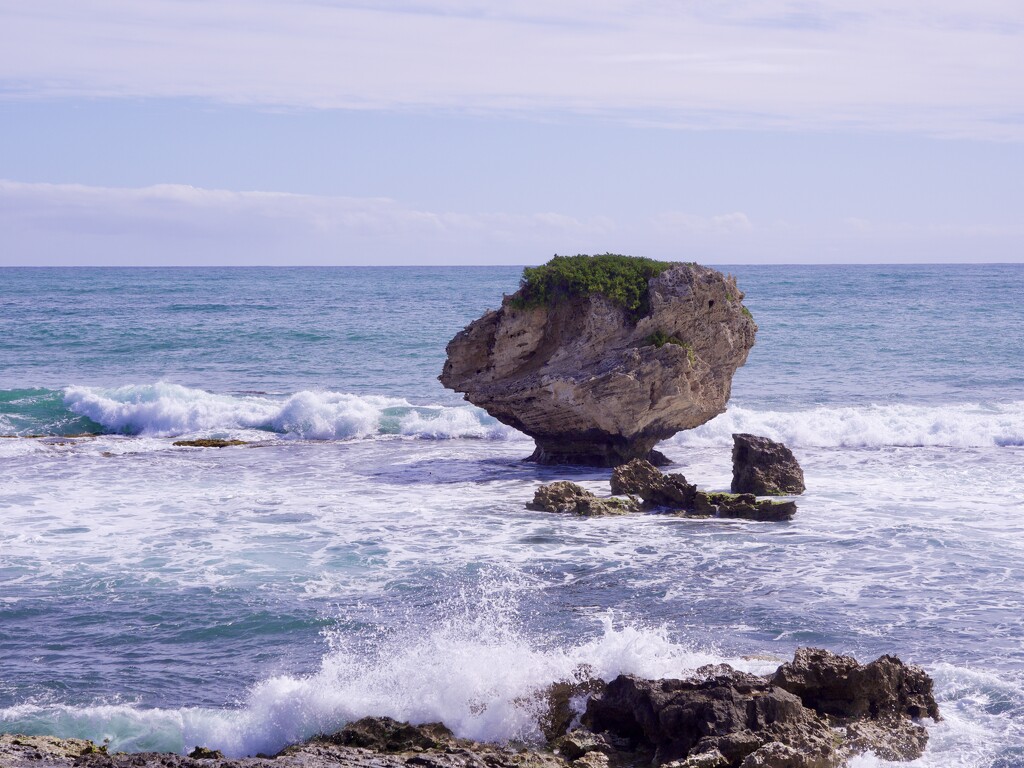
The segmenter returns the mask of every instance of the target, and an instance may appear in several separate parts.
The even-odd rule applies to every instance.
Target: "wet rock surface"
[[[612,470],[611,489],[614,494],[628,494],[642,498],[644,508],[670,510],[684,515],[711,516],[762,521],[782,521],[790,519],[795,515],[797,508],[795,502],[758,499],[752,494],[717,493],[700,491],[680,473],[665,474],[644,459],[636,459]]]
[[[933,682],[921,668],[906,665],[896,657],[886,655],[866,665],[861,665],[852,657],[838,655],[822,649],[802,648],[795,653],[794,661],[781,666],[773,677],[773,683],[801,697],[805,704],[822,714],[850,718],[897,716],[939,718],[938,708],[933,695]]]
[[[665,765],[675,768],[835,768],[867,750],[886,760],[914,760],[923,754],[929,734],[917,718],[939,716],[930,678],[920,669],[889,655],[867,664],[819,649],[799,649],[794,659],[767,677],[741,672],[723,664],[698,669],[690,679],[647,680],[624,674],[605,684],[581,669],[575,679],[553,684],[543,693],[548,704],[539,721],[547,744],[528,746],[484,744],[458,738],[442,723],[414,725],[383,717],[362,718],[339,730],[287,748],[274,757],[225,758],[214,750],[198,747],[187,756],[159,753],[111,754],[87,741],[36,736],[0,735],[0,767],[5,768],[214,768],[326,768],[331,765],[364,768],[398,768],[404,766],[444,768],[616,768]]]
[[[735,370],[745,362],[757,327],[744,307],[735,279],[696,264],[675,264],[647,282],[646,312],[637,318],[599,294],[567,297],[551,305],[516,309],[515,296],[506,297],[500,309],[488,312],[455,336],[447,345],[447,359],[439,380],[500,421],[533,437],[537,447],[532,458],[540,463],[616,466],[637,457],[664,461],[653,449],[656,443],[682,430],[699,426],[725,410]]]
[[[734,445],[732,453],[733,467],[733,477],[731,487],[732,493],[748,493],[756,495],[794,495],[803,493],[805,489],[803,472],[791,450],[783,444],[763,437],[743,433],[733,434]]]
[[[744,519],[766,522],[775,522],[789,520],[795,515],[797,508],[795,502],[789,501],[783,502],[763,499],[759,500],[752,494],[708,493],[697,491],[692,512],[699,515],[706,514],[723,518]]]
[[[651,463],[643,459],[635,459],[612,470],[611,489],[613,494],[627,494],[640,497],[648,507],[664,507],[680,509],[691,509],[694,505],[697,491],[696,486],[688,483],[684,475],[678,473],[664,474]]]
[[[572,514],[587,517],[596,517],[626,514],[639,511],[640,505],[632,498],[621,498],[599,497],[578,485],[567,481],[557,481],[550,484],[540,486],[535,493],[534,500],[526,505],[530,510]]]
[[[931,681],[921,668],[906,665],[891,655],[861,666],[856,660],[819,649],[799,649],[793,662],[780,667],[775,674],[763,677],[740,672],[723,665],[701,669],[689,680],[644,680],[626,675],[619,676],[589,700],[582,722],[589,730],[625,739],[636,754],[649,754],[653,763],[692,768],[829,768],[846,764],[851,756],[869,751],[887,760],[914,760],[922,755],[927,743],[927,731],[917,718],[939,716]]]

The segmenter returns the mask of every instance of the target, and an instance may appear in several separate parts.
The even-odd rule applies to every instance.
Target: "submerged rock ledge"
[[[527,278],[517,293],[505,297],[500,309],[486,313],[450,340],[440,381],[498,420],[534,438],[537,447],[531,459],[540,463],[616,466],[638,457],[664,464],[654,445],[682,430],[694,428],[723,413],[730,395],[732,375],[745,362],[757,329],[734,279],[715,270],[690,263],[660,263],[652,277],[636,270],[640,260],[610,255],[598,257],[559,257],[533,272],[556,268],[573,276],[583,271],[591,282],[546,285],[542,299],[532,299]],[[605,286],[609,294],[624,283],[634,289],[636,307],[621,304],[592,285]]]
[[[40,736],[0,735],[1,768],[323,768],[342,766],[361,768],[627,768],[668,765],[674,768],[839,768],[855,755],[870,751],[887,760],[914,760],[922,755],[929,736],[920,718],[940,718],[931,680],[921,668],[908,665],[889,655],[865,665],[821,649],[802,648],[772,675],[762,676],[740,672],[724,664],[700,668],[688,679],[646,680],[623,674],[608,683],[589,678],[583,669],[575,680],[555,683],[539,695],[540,725],[547,743],[543,745],[490,745],[458,738],[441,723],[413,725],[382,717],[368,717],[348,724],[339,731],[286,748],[275,756],[227,759],[217,751],[197,746],[188,756],[163,753],[110,753],[88,741]]]

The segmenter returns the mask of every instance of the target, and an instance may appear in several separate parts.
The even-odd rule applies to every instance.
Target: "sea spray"
[[[109,742],[111,750],[183,752],[198,744],[218,749],[231,756],[274,753],[288,744],[336,730],[349,721],[374,714],[416,723],[442,721],[460,737],[493,742],[516,740],[538,743],[541,739],[538,720],[544,709],[544,693],[550,684],[584,674],[609,680],[622,672],[652,678],[683,675],[704,664],[726,662],[753,672],[766,672],[775,665],[762,660],[726,659],[713,651],[696,649],[673,639],[668,629],[600,616],[594,636],[574,644],[552,646],[529,636],[519,625],[514,604],[507,595],[482,596],[479,602],[462,594],[441,611],[442,618],[428,626],[413,624],[357,638],[339,633],[328,634],[328,647],[316,672],[305,676],[275,676],[257,683],[236,708],[147,709],[121,704],[81,706],[25,704],[0,710],[0,731],[53,734]]]

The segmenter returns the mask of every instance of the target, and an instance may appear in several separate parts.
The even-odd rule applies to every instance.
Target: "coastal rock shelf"
[[[198,746],[187,756],[155,753],[113,754],[84,740],[0,735],[0,766],[7,768],[249,768],[326,768],[333,765],[360,768],[393,768],[419,766],[435,768],[606,768],[672,765],[676,768],[839,768],[855,755],[870,751],[887,760],[914,760],[922,755],[929,736],[920,718],[940,718],[930,679],[923,670],[886,655],[866,665],[821,649],[802,648],[772,675],[760,676],[738,671],[724,664],[701,667],[688,679],[649,680],[621,674],[610,682],[584,678],[555,684],[540,694],[541,723],[546,743],[527,746],[485,744],[458,738],[442,723],[413,725],[382,717],[368,717],[286,749],[273,757],[226,759],[220,752]]]
[[[440,382],[497,419],[534,438],[537,447],[531,459],[541,463],[616,466],[637,457],[665,463],[653,446],[682,430],[695,428],[725,411],[734,372],[745,362],[757,329],[733,277],[696,264],[660,263],[608,255],[600,257],[559,257],[525,276],[520,290],[504,299],[501,307],[471,323],[450,341]],[[559,271],[537,289],[545,269]],[[575,280],[581,271],[590,281]]]
[[[721,493],[700,491],[680,473],[664,474],[645,459],[635,459],[612,470],[611,481],[611,497],[599,497],[578,485],[568,481],[561,481],[539,486],[533,500],[526,505],[529,510],[574,514],[585,517],[618,515],[645,510],[662,510],[680,515],[747,519],[762,521],[779,521],[792,519],[797,510],[795,502],[760,499],[749,493]]]

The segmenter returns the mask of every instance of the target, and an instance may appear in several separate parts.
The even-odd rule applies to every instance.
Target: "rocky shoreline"
[[[624,674],[607,683],[589,677],[582,668],[575,679],[554,684],[544,693],[539,723],[545,743],[490,745],[459,738],[441,723],[414,725],[382,717],[367,717],[269,756],[226,758],[217,751],[198,746],[188,755],[161,753],[111,753],[89,741],[41,736],[0,735],[0,768],[327,768],[334,765],[361,768],[628,768],[659,765],[674,768],[840,768],[853,756],[870,751],[886,760],[914,760],[923,754],[928,738],[923,718],[940,719],[931,680],[921,668],[908,665],[889,655],[867,664],[820,649],[803,648],[771,675],[760,676],[738,671],[724,664],[699,668],[687,679],[647,680]]]

